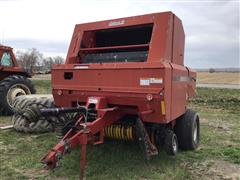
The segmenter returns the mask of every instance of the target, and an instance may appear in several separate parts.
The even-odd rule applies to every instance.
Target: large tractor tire
[[[198,114],[194,111],[190,109],[188,109],[183,115],[179,117],[176,121],[175,131],[178,139],[179,147],[183,150],[194,150],[199,146],[200,138],[200,122]]]
[[[14,99],[19,96],[30,94],[35,94],[36,92],[36,91],[33,85],[30,80],[23,76],[17,75],[13,75],[3,79],[0,83],[0,113],[3,115],[9,115],[13,114],[13,107]]]
[[[53,98],[51,95],[27,95],[25,96],[21,96],[16,98],[13,105],[14,113],[13,117],[12,115],[12,120],[13,126],[16,131],[28,133],[39,133],[50,132],[54,130],[54,117],[42,117],[40,113],[40,109],[43,108],[50,108],[54,107],[54,103]]]

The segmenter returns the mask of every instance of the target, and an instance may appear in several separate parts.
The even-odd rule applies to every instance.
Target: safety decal
[[[163,79],[161,78],[140,78],[140,86],[148,86],[152,84],[162,84],[163,83]]]

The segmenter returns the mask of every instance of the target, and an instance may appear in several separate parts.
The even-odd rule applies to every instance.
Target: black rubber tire
[[[32,104],[32,99],[34,98],[29,98],[25,95],[17,97],[16,97],[13,104],[13,108],[12,108],[15,115],[15,113],[18,114],[22,114],[24,111],[25,107],[29,105],[31,102]]]
[[[43,108],[51,108],[55,107],[54,103],[52,98],[41,97],[37,98],[39,97],[35,98],[31,98],[33,99],[29,100],[29,103],[25,103],[24,113],[23,111],[22,115],[27,118],[28,122],[29,121],[37,122],[40,118],[43,118],[47,120],[47,121],[51,121],[51,117],[42,117],[41,112],[40,114],[40,109]]]
[[[185,113],[176,120],[175,131],[177,135],[180,149],[185,150],[194,150],[199,146],[200,138],[200,122],[198,114],[194,111],[190,109],[188,109]]]
[[[51,123],[50,122],[43,119],[40,119],[36,122],[30,122],[26,119],[19,115],[14,115],[12,118],[13,126],[15,130],[19,132],[30,133],[42,133],[49,132],[53,131],[53,127]]]
[[[79,113],[68,113],[70,114],[61,115],[56,118],[58,119],[53,120],[54,125],[56,134],[59,139],[62,139],[65,134],[73,127],[74,127],[74,126],[76,122],[79,118],[80,117]]]
[[[169,130],[168,132],[167,130],[165,137],[164,148],[167,154],[170,155],[175,156],[177,154],[178,150],[178,140],[176,135],[173,131]]]
[[[16,98],[13,107],[14,111],[14,115],[12,117],[12,123],[15,130],[19,132],[30,133],[39,133],[50,132],[54,130],[54,126],[53,124],[52,117],[45,118],[40,115],[40,108],[44,108],[42,107],[48,108],[55,107],[52,98],[42,97],[37,97],[27,98],[27,96],[21,96]]]
[[[23,76],[17,75],[13,75],[3,79],[0,83],[0,113],[3,115],[9,115],[13,114],[13,110],[12,105],[8,103],[7,98],[8,91],[15,85],[18,84],[26,86],[28,89],[30,91],[25,93],[30,94],[35,94],[36,92],[36,91],[31,81],[25,77]]]

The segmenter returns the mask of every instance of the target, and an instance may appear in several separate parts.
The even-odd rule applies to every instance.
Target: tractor
[[[20,67],[18,65],[12,49],[13,48],[1,45],[0,46],[0,113],[4,115],[9,115],[13,113],[13,103],[15,98],[22,95],[30,94],[34,94],[36,91],[33,85],[29,79],[27,79],[31,77],[31,74],[26,72]]]
[[[188,99],[196,95],[196,72],[189,68],[184,66],[184,52],[185,36],[181,20],[171,11],[144,15],[75,25],[65,64],[52,66],[52,93],[54,101],[54,106],[48,108],[39,106],[38,113],[39,117],[55,117],[56,131],[62,135],[62,139],[41,159],[46,168],[52,169],[56,167],[64,156],[71,152],[72,148],[81,146],[80,173],[80,179],[83,179],[86,162],[86,150],[87,144],[97,145],[104,143],[104,138],[111,138],[139,142],[146,161],[149,161],[151,157],[158,154],[161,147],[170,155],[177,155],[178,149],[187,150],[193,150],[198,147],[200,139],[200,120],[198,114],[187,107]],[[28,107],[26,112],[31,112],[31,106]],[[26,115],[27,120],[32,118]]]

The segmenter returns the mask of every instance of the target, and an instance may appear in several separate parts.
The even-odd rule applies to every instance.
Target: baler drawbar
[[[105,98],[95,97],[90,97],[88,102],[94,101],[96,104],[98,117],[94,121],[90,122],[86,122],[88,109],[91,104],[92,103],[88,103],[87,106],[80,106],[76,108],[59,108],[45,109],[41,109],[42,116],[54,115],[58,115],[64,113],[77,112],[82,114],[71,129],[66,133],[62,139],[42,160],[42,161],[47,169],[52,169],[56,167],[60,159],[62,159],[65,154],[69,153],[71,149],[79,145],[81,146],[80,174],[80,179],[82,179],[84,174],[84,170],[86,162],[86,144],[90,143],[95,145],[104,143],[104,129],[110,125],[116,122],[120,119],[125,115],[126,109],[117,107],[108,108]],[[144,149],[145,155],[145,159],[149,161],[150,156],[158,154],[157,148],[152,144],[144,127],[140,119],[138,123],[139,129],[139,137],[141,137]],[[97,132],[99,134],[96,136]]]

